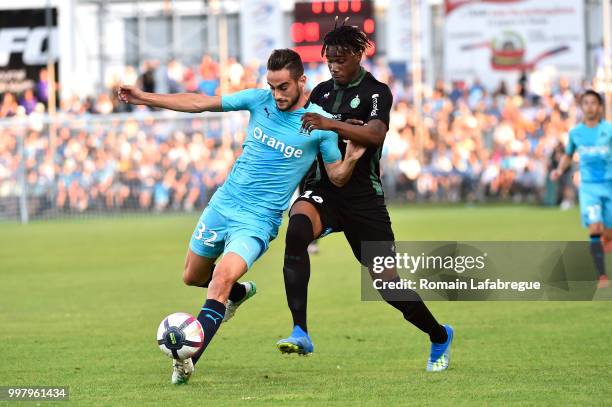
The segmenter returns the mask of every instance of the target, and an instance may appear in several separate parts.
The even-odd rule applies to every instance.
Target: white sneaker
[[[184,360],[178,360],[174,359],[173,363],[172,384],[180,385],[181,384],[187,384],[190,378],[194,371],[194,366],[191,358]]]
[[[239,283],[245,286],[246,291],[246,295],[241,301],[235,302],[228,300],[226,306],[226,311],[224,316],[223,323],[229,321],[234,315],[238,307],[242,304],[247,300],[255,295],[257,291],[256,284],[252,281],[247,281],[249,282]]]

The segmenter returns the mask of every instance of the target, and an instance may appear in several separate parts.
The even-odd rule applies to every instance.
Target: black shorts
[[[322,233],[318,238],[323,237],[328,234],[343,231],[356,259],[362,264],[367,265],[371,264],[371,259],[362,259],[362,241],[377,241],[394,242],[394,236],[389,215],[383,197],[374,196],[368,199],[343,199],[335,193],[323,188],[314,187],[305,189],[295,202],[305,201],[314,205],[320,215],[322,224]]]

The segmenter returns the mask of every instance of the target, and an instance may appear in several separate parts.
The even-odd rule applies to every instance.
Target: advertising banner
[[[45,9],[18,9],[0,11],[0,93],[9,92],[19,94],[30,89],[36,92],[46,92],[46,83],[42,89],[36,89],[41,77],[41,71],[46,70],[49,54],[55,65],[55,71],[57,76],[59,57],[59,48],[57,22],[57,10],[52,8],[52,22],[50,30],[46,27],[45,14]],[[46,95],[37,95],[39,99],[46,100]]]
[[[563,75],[573,79],[581,79],[585,73],[585,44],[583,0],[568,0],[561,2],[553,0],[445,0],[444,54],[445,76],[446,81],[471,81],[476,78],[489,87],[497,86],[501,79],[513,83],[523,70],[528,73],[535,70],[549,69],[556,75]]]

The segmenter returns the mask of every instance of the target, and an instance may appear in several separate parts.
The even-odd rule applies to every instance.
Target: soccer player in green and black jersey
[[[312,354],[314,347],[307,329],[307,291],[310,274],[310,262],[307,247],[313,240],[334,232],[343,231],[357,261],[369,268],[373,261],[361,255],[361,241],[395,241],[390,219],[385,203],[380,176],[380,156],[388,127],[392,100],[392,95],[388,86],[378,81],[360,65],[364,53],[371,44],[366,35],[356,27],[343,25],[329,32],[325,37],[322,52],[333,78],[316,86],[311,93],[310,101],[323,107],[334,118],[327,118],[319,114],[307,113],[302,118],[303,127],[308,131],[319,129],[332,130],[339,134],[339,147],[343,155],[346,149],[344,138],[368,147],[357,163],[351,178],[344,187],[336,187],[330,181],[320,156],[305,179],[302,194],[292,206],[287,233],[283,273],[288,304],[293,317],[294,329],[288,338],[281,340],[276,344],[282,353]],[[404,318],[428,335],[432,343],[431,352],[427,365],[427,371],[441,371],[448,368],[450,346],[453,335],[452,327],[438,323],[416,292],[411,291],[408,296],[411,301],[395,301],[384,297],[389,304],[401,312]]]

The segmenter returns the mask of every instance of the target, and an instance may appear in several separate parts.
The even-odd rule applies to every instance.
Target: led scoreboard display
[[[294,50],[299,53],[304,62],[322,62],[320,52],[325,34],[333,29],[335,16],[338,16],[338,25],[342,24],[346,17],[350,17],[346,24],[356,26],[363,30],[373,42],[373,46],[368,50],[367,55],[371,56],[375,54],[376,48],[373,36],[375,25],[371,0],[340,0],[336,1],[326,1],[296,2],[294,10],[294,22],[291,27],[291,35],[294,45]]]

